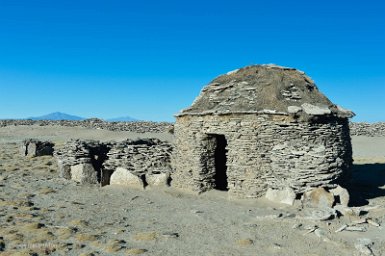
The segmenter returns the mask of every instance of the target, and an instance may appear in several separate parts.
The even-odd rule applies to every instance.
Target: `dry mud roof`
[[[350,117],[354,115],[351,111],[346,110],[334,104],[324,95],[320,92],[315,84],[310,77],[306,76],[304,72],[291,68],[283,67],[270,64],[268,65],[254,65],[245,67],[220,76],[215,79],[204,88],[199,96],[190,107],[180,112],[177,116],[192,115],[221,114],[253,114],[257,113],[289,115],[290,109],[302,109],[306,112],[305,107],[307,106],[319,108],[323,114],[331,115],[341,117]]]

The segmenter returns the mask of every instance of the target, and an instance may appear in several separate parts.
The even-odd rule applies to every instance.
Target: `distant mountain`
[[[59,112],[56,112],[45,115],[36,117],[30,117],[25,119],[38,120],[69,120],[71,121],[84,120],[85,118],[77,116],[71,115],[64,113]]]
[[[139,120],[134,118],[127,116],[123,117],[120,117],[108,119],[105,121],[112,122],[126,122],[133,121],[137,121]]]

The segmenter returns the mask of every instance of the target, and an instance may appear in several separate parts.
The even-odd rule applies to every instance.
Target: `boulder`
[[[98,182],[97,178],[97,174],[94,168],[91,163],[84,163],[76,165],[70,167],[71,173],[71,179],[82,184],[97,184]]]
[[[136,175],[135,175],[128,170],[124,168],[120,167],[117,167],[115,171],[113,173],[110,178],[110,185],[122,185],[132,187],[140,188],[144,188],[144,183],[142,179]]]
[[[318,188],[313,189],[310,191],[304,193],[303,198],[303,205],[307,207],[325,208],[332,208],[335,200],[334,199],[334,195],[326,190],[322,187],[318,187]]]
[[[288,204],[289,205],[293,205],[296,198],[296,194],[293,189],[289,187],[286,187],[282,189],[283,190],[269,188],[266,193],[265,197],[271,201],[278,203]]]

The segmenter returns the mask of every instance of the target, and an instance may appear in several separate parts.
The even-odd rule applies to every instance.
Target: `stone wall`
[[[178,117],[175,127],[175,147],[172,161],[174,169],[172,184],[174,186],[199,192],[206,191],[215,187],[213,149],[216,145],[212,138],[214,134],[225,135],[227,142],[227,180],[230,197],[251,198],[263,196],[268,187],[279,188],[286,186],[292,187],[297,193],[302,193],[306,187],[315,187],[332,183],[349,169],[352,163],[352,151],[347,119],[336,119],[327,123],[296,123],[287,116],[257,115],[207,115],[205,116],[188,116]]]
[[[97,129],[102,129],[114,131],[128,131],[140,133],[150,132],[155,133],[164,132],[168,132],[172,130],[173,124],[166,122],[152,122],[146,121],[124,122],[108,122],[95,118],[78,121],[71,121],[63,120],[59,121],[43,120],[0,120],[0,127],[10,126],[27,125],[36,125],[43,126],[54,125],[72,127],[81,127]]]
[[[352,136],[366,136],[370,137],[381,136],[385,136],[385,122],[371,123],[359,122],[361,123],[352,122],[354,123],[350,123],[350,132]]]
[[[20,148],[20,154],[23,156],[35,157],[37,156],[52,155],[54,151],[54,143],[53,143],[49,141],[42,141],[35,139],[27,139],[22,142],[22,144]]]
[[[157,139],[139,139],[137,140],[128,140],[121,142],[116,142],[102,143],[98,141],[92,141],[70,140],[63,146],[55,151],[55,156],[58,162],[60,176],[68,179],[72,179],[81,183],[89,183],[93,184],[100,183],[104,185],[110,184],[110,177],[118,168],[142,180],[144,186],[156,177],[159,178],[157,175],[163,174],[164,183],[169,182],[170,173],[172,172],[170,156],[172,152],[172,145]]]

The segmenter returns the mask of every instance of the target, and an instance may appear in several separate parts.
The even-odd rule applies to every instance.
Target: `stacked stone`
[[[21,155],[24,156],[35,157],[37,156],[52,155],[54,151],[54,143],[53,143],[49,141],[42,141],[35,139],[27,139],[22,142],[22,144],[20,150]]]
[[[181,111],[176,117],[175,130],[175,147],[173,157],[173,186],[195,191],[200,193],[214,188],[228,191],[230,197],[245,198],[256,198],[264,195],[268,188],[281,190],[285,188],[293,189],[297,194],[303,193],[308,188],[321,186],[334,187],[347,175],[352,162],[352,152],[348,120],[354,113],[334,104],[320,92],[314,82],[302,72],[289,68],[272,65],[254,65],[237,70],[218,77],[205,87],[190,107]],[[225,166],[221,165],[220,161],[225,162]]]
[[[372,137],[381,136],[385,136],[385,122],[371,123],[360,122],[358,123],[350,123],[350,132],[352,136],[365,136]]]
[[[122,122],[107,122],[100,119],[93,118],[80,121],[74,121],[62,120],[58,121],[52,120],[0,120],[0,127],[10,126],[29,125],[36,125],[43,126],[56,125],[70,127],[80,127],[96,129],[102,129],[114,131],[127,131],[139,133],[157,133],[168,132],[172,130],[173,124],[166,122],[152,122],[144,121]]]
[[[160,182],[168,183],[170,175],[172,171],[170,157],[172,153],[172,145],[157,139],[139,139],[137,140],[128,140],[121,142],[102,143],[98,141],[91,141],[71,140],[58,150],[54,154],[58,162],[60,176],[67,179],[71,179],[83,183],[89,183],[93,184],[98,183],[105,185],[112,183],[119,184],[129,183],[131,181],[126,181],[127,175],[134,178],[144,186],[148,184]],[[110,180],[112,174],[116,176]]]
[[[98,159],[96,158],[100,157],[98,154],[100,148],[108,148],[110,144],[104,144],[97,141],[87,140],[89,141],[74,140],[70,140],[63,146],[54,153],[58,163],[60,177],[68,179],[72,179],[77,181],[81,183],[89,183],[93,184],[98,182],[100,174],[100,170],[95,169]]]
[[[236,115],[222,116],[203,116],[192,119],[188,117],[180,118],[176,128],[176,146],[173,157],[173,185],[182,188],[202,192],[216,187],[213,177],[215,170],[214,157],[215,143],[211,139],[210,134],[225,134],[227,142],[227,175],[229,196],[239,198],[251,198],[263,196],[268,187],[275,188],[291,187],[297,193],[302,193],[309,187],[325,186],[331,188],[335,186],[335,181],[347,173],[352,163],[351,148],[348,123],[338,120],[328,123],[304,123],[290,122],[286,117],[280,117],[283,121],[275,120],[267,115],[263,116],[247,115],[240,117]]]
[[[163,183],[167,183],[170,175],[172,171],[171,164],[172,145],[158,139],[140,139],[136,140],[128,140],[117,143],[113,146],[107,155],[108,159],[104,163],[104,168],[108,173],[112,173],[111,180],[111,184],[115,183],[118,184],[124,184],[120,173],[128,173],[140,177],[143,182],[151,185],[152,181],[155,176],[162,179]]]

